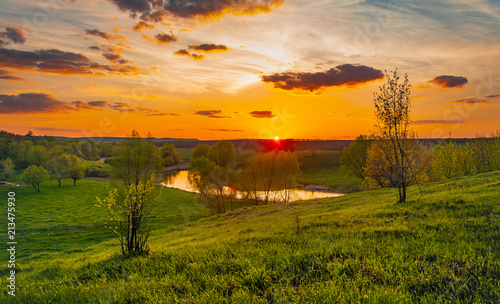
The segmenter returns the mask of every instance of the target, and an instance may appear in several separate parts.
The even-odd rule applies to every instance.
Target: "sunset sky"
[[[0,5],[0,129],[21,134],[31,131],[36,135],[85,136],[125,136],[135,129],[142,135],[150,132],[157,137],[212,139],[266,138],[350,139],[374,129],[373,94],[384,82],[384,71],[398,70],[401,75],[407,72],[412,88],[412,128],[424,137],[473,137],[477,134],[488,134],[500,128],[500,0],[426,1],[242,0],[1,0]]]

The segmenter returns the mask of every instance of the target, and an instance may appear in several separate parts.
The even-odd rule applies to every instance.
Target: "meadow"
[[[422,194],[416,186],[411,186],[407,203],[397,204],[396,190],[390,189],[358,192],[341,197],[264,206],[244,207],[222,215],[210,216],[204,206],[199,205],[194,194],[174,189],[164,189],[151,219],[153,231],[150,241],[151,252],[149,256],[124,259],[120,256],[118,243],[104,227],[105,211],[94,206],[96,196],[105,197],[109,187],[105,181],[94,179],[84,179],[73,186],[66,180],[60,188],[54,181],[46,182],[38,194],[32,188],[0,187],[0,197],[7,198],[7,191],[15,191],[17,199],[18,273],[16,298],[8,298],[4,290],[0,303],[450,303],[497,303],[500,299],[500,171],[472,176],[422,185]],[[0,225],[6,226],[6,209],[1,208]],[[6,270],[2,268],[1,277],[7,276]]]

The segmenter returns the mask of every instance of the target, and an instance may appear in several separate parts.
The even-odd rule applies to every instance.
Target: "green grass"
[[[181,155],[181,159],[187,161],[189,161],[191,158],[192,153],[194,149],[195,148],[176,148],[176,149]]]
[[[408,203],[396,205],[397,195],[394,189],[359,192],[337,198],[244,208],[223,215],[204,217],[189,194],[168,188],[164,195],[171,195],[163,209],[157,209],[156,226],[151,239],[152,255],[125,260],[116,255],[118,251],[115,240],[99,235],[101,243],[90,245],[87,252],[75,252],[86,248],[82,242],[75,240],[69,243],[75,251],[71,253],[48,251],[46,256],[35,258],[40,252],[29,251],[19,261],[18,288],[15,300],[3,295],[0,302],[19,303],[499,303],[500,294],[500,171],[448,181],[422,185],[422,197],[414,186],[410,188]],[[61,225],[70,226],[71,222],[94,222],[96,233],[100,229],[98,211],[90,211],[90,194],[83,194],[78,204],[71,189],[46,188],[39,194],[17,187],[19,209],[17,222],[21,231],[31,225],[27,219],[36,224],[32,232]],[[79,186],[106,192],[105,184],[84,180]],[[45,237],[60,245],[64,233]],[[9,188],[0,187],[0,197],[5,198]],[[19,247],[33,245],[19,238]],[[85,231],[85,227],[74,227],[76,235]],[[51,196],[52,200],[36,199],[41,195]],[[32,209],[23,208],[31,204],[37,205]],[[2,227],[6,215],[2,209]],[[35,236],[30,242],[39,242]],[[410,218],[403,219],[407,211]],[[181,193],[189,196],[181,199]],[[193,218],[184,214],[189,211]],[[70,209],[75,215],[67,214]]]
[[[296,151],[298,160],[301,165],[302,174],[298,179],[298,183],[304,185],[321,185],[331,187],[334,192],[348,193],[350,192],[362,190],[362,181],[340,170],[339,160],[342,153],[341,151],[321,151]]]

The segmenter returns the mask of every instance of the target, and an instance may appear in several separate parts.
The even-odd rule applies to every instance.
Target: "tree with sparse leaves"
[[[374,93],[374,97],[376,121],[375,130],[372,136],[373,140],[368,155],[366,170],[366,175],[379,181],[380,184],[398,188],[399,202],[405,202],[407,195],[407,189],[411,182],[415,182],[418,175],[415,166],[416,160],[419,156],[419,151],[415,134],[409,128],[410,117],[409,116],[411,103],[410,94],[410,86],[407,73],[402,80],[395,70],[392,75],[386,72],[386,82],[383,86],[379,87],[379,91]]]
[[[112,176],[118,183],[114,184],[115,188],[109,194],[107,199],[99,200],[99,205],[105,208],[110,213],[110,223],[105,225],[111,229],[120,241],[123,255],[137,255],[144,254],[149,252],[147,241],[150,233],[150,228],[147,219],[151,212],[154,202],[159,198],[159,192],[154,184],[156,174],[160,172],[163,162],[159,148],[153,144],[151,135],[144,139],[134,130],[130,136],[122,142],[116,145],[112,165]]]

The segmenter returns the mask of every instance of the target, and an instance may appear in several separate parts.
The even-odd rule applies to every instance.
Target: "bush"
[[[85,177],[94,177],[107,178],[110,176],[111,172],[111,166],[107,164],[103,163],[95,162],[90,162],[90,161],[85,163]]]

